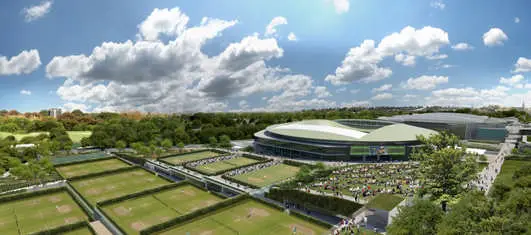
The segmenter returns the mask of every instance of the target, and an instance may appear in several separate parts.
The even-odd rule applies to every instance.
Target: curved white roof
[[[368,134],[357,130],[337,127],[333,126],[328,126],[311,124],[307,124],[299,122],[277,126],[275,129],[278,130],[291,130],[289,131],[298,130],[317,132],[320,132],[327,135],[332,134],[342,136],[349,138],[359,139]]]

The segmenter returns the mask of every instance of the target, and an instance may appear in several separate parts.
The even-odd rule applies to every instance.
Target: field
[[[0,204],[0,234],[28,234],[50,229],[69,224],[89,219],[83,211],[76,203],[67,192],[62,191],[15,201]]]
[[[379,209],[390,211],[400,203],[400,202],[404,200],[404,198],[400,196],[389,194],[379,194],[373,198],[365,207]]]
[[[279,164],[270,167],[235,176],[233,178],[250,184],[258,187],[262,187],[283,181],[287,179],[295,176],[300,169],[297,167],[284,164]]]
[[[109,159],[84,163],[73,164],[73,165],[60,166],[56,168],[58,172],[66,178],[70,178],[80,176],[108,171],[127,167],[131,166],[118,159],[113,158]]]
[[[192,153],[171,157],[163,158],[163,160],[172,164],[176,165],[180,165],[184,163],[199,160],[214,157],[222,155],[219,153],[208,151],[201,151],[203,152]]]
[[[139,168],[123,172],[79,180],[71,182],[72,185],[90,204],[95,205],[97,202],[119,197],[169,184],[171,183],[142,169]]]
[[[12,135],[17,139],[15,140],[20,140],[25,137],[30,136],[37,136],[41,134],[49,134],[46,132],[41,132],[21,133],[20,133],[0,132],[0,139],[2,139],[8,136]],[[80,141],[83,137],[88,137],[91,135],[91,131],[67,131],[68,134],[71,139],[74,143],[79,143]]]
[[[513,174],[518,170],[524,167],[530,167],[531,169],[531,157],[515,159],[511,159],[509,156],[504,162],[503,164],[500,172],[496,178],[495,183],[499,183],[512,187],[515,183],[512,179]]]
[[[158,224],[205,207],[212,205],[223,200],[223,199],[190,185],[184,185],[173,189],[167,190],[157,193],[136,198],[105,206],[101,209],[110,217],[128,234],[138,234],[140,230],[144,229],[153,225]]]
[[[199,170],[206,173],[213,174],[231,169],[255,163],[260,161],[254,159],[243,157],[237,157],[230,159],[216,162],[209,164],[207,164],[196,167]]]
[[[312,235],[328,234],[328,229],[308,222],[299,218],[292,216],[254,200],[246,200],[231,207],[219,210],[199,219],[169,229],[160,234],[186,234],[195,235],[214,234],[218,235],[245,234],[260,234],[264,235],[273,234],[303,234]]]

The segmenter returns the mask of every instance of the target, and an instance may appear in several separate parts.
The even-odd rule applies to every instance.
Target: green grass
[[[284,164],[279,164],[270,167],[235,176],[233,178],[250,184],[258,187],[262,187],[266,186],[283,181],[287,179],[295,176],[300,169],[297,167]]]
[[[83,211],[75,202],[68,193],[63,191],[29,198],[0,204],[0,234],[4,235],[13,234],[27,234],[47,230],[61,226],[70,224],[89,219]]]
[[[203,152],[192,153],[165,158],[163,160],[172,164],[176,165],[185,164],[183,163],[199,160],[214,157],[222,155],[219,153],[208,151],[201,151]]]
[[[531,167],[531,157],[527,158],[529,159],[524,158],[518,159],[510,159],[510,157],[505,160],[503,164],[500,172],[497,176],[495,182],[495,183],[499,183],[512,187],[515,183],[512,178],[514,172],[518,170],[523,167]]]
[[[62,235],[93,235],[92,231],[87,227],[81,227],[81,228],[68,232],[60,234]]]
[[[366,205],[366,207],[370,208],[386,210],[386,211],[390,211],[391,210],[399,204],[404,198],[400,196],[389,194],[378,194],[370,201]]]
[[[119,197],[169,184],[169,182],[142,169],[133,169],[133,170],[107,175],[88,178],[89,179],[78,180],[71,182],[73,186],[90,204],[95,205],[97,202]]]
[[[118,159],[112,158],[114,159],[109,159],[84,163],[73,164],[73,165],[60,166],[56,168],[59,173],[65,178],[70,178],[80,176],[108,171],[123,168],[129,167],[131,166],[122,161]]]
[[[127,234],[139,234],[140,230],[144,229],[153,225],[162,223],[174,218],[214,204],[224,200],[216,196],[191,185],[184,185],[173,189],[145,196],[140,197],[109,205],[102,208]]]
[[[209,164],[207,164],[196,167],[199,171],[205,172],[211,174],[216,174],[216,173],[225,171],[231,169],[251,164],[258,162],[258,160],[248,158],[244,157],[237,157],[230,159],[216,162]]]
[[[41,134],[48,134],[48,132],[41,132],[21,133],[0,132],[0,139],[2,139],[6,137],[11,135],[15,137],[16,140],[20,140],[25,137],[30,136],[37,136]],[[74,143],[79,143],[82,138],[85,137],[90,137],[90,136],[92,132],[90,131],[67,131],[68,134],[71,139]]]
[[[230,207],[218,210],[205,216],[174,227],[162,232],[161,234],[181,234],[200,235],[207,234],[218,235],[255,234],[268,235],[301,234],[313,234],[315,235],[328,234],[328,229],[287,214],[262,203],[252,200],[246,200]],[[296,229],[296,233],[292,232]]]

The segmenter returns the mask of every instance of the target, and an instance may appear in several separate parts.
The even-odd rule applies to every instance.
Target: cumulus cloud
[[[328,88],[324,86],[316,86],[314,90],[315,95],[319,98],[323,98],[331,96],[330,92],[326,89]]]
[[[447,76],[432,76],[425,75],[415,78],[410,78],[405,82],[402,83],[401,86],[406,89],[423,90],[431,90],[435,88],[437,86],[441,84],[446,84],[449,80]]]
[[[437,1],[432,1],[430,2],[430,6],[437,9],[444,10],[446,6],[441,0],[435,0]]]
[[[367,100],[353,100],[349,102],[343,102],[341,105],[341,107],[367,107],[371,105],[371,101]]]
[[[327,1],[331,1],[334,7],[337,14],[341,14],[345,13],[349,11],[350,5],[349,0],[329,0]]]
[[[448,58],[448,55],[446,54],[436,54],[432,55],[426,56],[426,59],[431,60],[440,60]]]
[[[26,90],[24,89],[20,91],[20,94],[23,95],[28,95],[28,96],[32,94],[33,93],[29,90]]]
[[[142,38],[146,40],[157,40],[160,35],[175,36],[179,35],[183,33],[190,18],[183,13],[182,13],[178,7],[170,9],[161,9],[155,8],[152,12],[142,23],[138,25],[139,33]]]
[[[462,51],[471,50],[475,48],[469,44],[462,42],[460,43],[458,43],[452,46],[452,49],[456,51]]]
[[[522,83],[524,82],[524,76],[520,74],[518,74],[509,78],[501,77],[499,81],[501,85],[502,84],[510,86],[517,88],[522,88],[526,85]]]
[[[275,36],[277,31],[276,28],[277,26],[282,25],[288,24],[288,22],[286,18],[281,16],[276,16],[278,17],[274,17],[271,21],[266,27],[265,34],[265,36]]]
[[[291,41],[297,41],[298,39],[296,35],[292,32],[290,32],[288,36],[288,40]]]
[[[362,42],[360,46],[351,48],[340,66],[336,68],[335,74],[327,75],[325,79],[335,85],[346,84],[354,82],[371,82],[381,80],[392,75],[391,68],[381,67],[378,65],[385,57],[394,55],[396,61],[405,65],[410,66],[414,65],[416,56],[421,56],[429,59],[446,57],[447,56],[438,54],[441,47],[449,44],[448,33],[441,29],[427,26],[420,29],[416,29],[408,25],[399,32],[396,32],[384,37],[376,48],[374,40],[366,40]]]
[[[506,41],[509,39],[507,35],[499,28],[491,28],[490,30],[483,34],[483,39],[484,45],[491,47],[494,46],[498,46],[503,45],[504,41]]]
[[[50,12],[53,1],[43,1],[38,5],[34,5],[28,8],[24,8],[22,12],[23,12],[25,19],[26,22],[30,22],[38,19]]]
[[[375,88],[372,89],[373,94],[374,93],[377,92],[381,92],[390,90],[392,88],[392,84],[383,84],[382,86]]]
[[[0,75],[13,75],[28,74],[36,70],[41,64],[41,62],[38,50],[34,49],[28,51],[24,50],[19,54],[8,59],[8,58],[4,56],[0,56]]]
[[[530,72],[531,70],[531,59],[528,59],[524,57],[519,57],[515,65],[515,69],[512,71],[516,73],[521,72]]]
[[[88,112],[91,110],[90,106],[86,105],[82,103],[66,103],[62,105],[62,110],[69,112],[76,110],[79,110],[83,112]]]
[[[509,94],[508,92],[510,89],[504,86],[498,86],[491,89],[478,89],[470,87],[462,88],[451,88],[433,91],[432,92],[431,96],[425,98],[427,104],[430,105],[457,106],[467,106],[476,107],[490,105],[496,105],[511,106],[518,105],[517,99],[520,98],[520,102],[522,97],[530,97],[531,91],[528,95],[520,94]]]
[[[392,97],[394,96],[390,93],[379,93],[381,94],[377,94],[370,99],[373,100],[377,100],[375,101],[381,100],[385,100],[394,98]]]
[[[249,108],[249,105],[247,101],[243,100],[241,100],[238,104],[240,108],[244,110]]]
[[[123,42],[104,42],[92,50],[90,55],[55,56],[45,68],[48,78],[65,77],[65,82],[57,91],[58,96],[67,102],[89,104],[93,111],[100,110],[111,110],[116,111],[137,110],[153,112],[206,112],[227,110],[229,97],[242,97],[260,93],[270,93],[268,109],[277,103],[291,103],[306,107],[311,104],[322,105],[327,102],[311,100],[299,102],[312,93],[313,81],[310,77],[302,74],[294,74],[285,68],[267,66],[266,61],[283,56],[283,49],[279,47],[275,38],[260,38],[257,34],[244,37],[239,41],[232,43],[218,54],[209,56],[203,53],[201,49],[207,41],[220,35],[226,29],[234,26],[238,22],[204,17],[198,26],[187,26],[188,17],[177,8],[172,9],[155,9],[139,26],[138,40],[134,42],[130,40]],[[173,37],[167,43],[158,39],[162,35]]]

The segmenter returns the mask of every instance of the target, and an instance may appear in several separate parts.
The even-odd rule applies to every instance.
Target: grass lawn
[[[145,170],[139,168],[128,171],[85,179],[71,182],[72,185],[90,204],[95,205],[97,202],[119,197],[129,194],[170,184],[168,181],[156,176]]]
[[[204,159],[214,157],[222,155],[219,153],[208,151],[201,151],[203,152],[192,153],[165,158],[163,160],[172,164],[176,165],[180,165],[189,162]]]
[[[306,221],[294,216],[290,216],[287,214],[262,203],[252,200],[246,200],[230,207],[219,210],[200,218],[174,227],[162,232],[161,234],[186,234],[195,235],[214,234],[218,235],[255,234],[267,235],[270,234],[278,235],[282,234],[311,234],[315,235],[328,234],[329,229]]]
[[[92,231],[87,227],[81,227],[81,228],[68,232],[60,234],[62,235],[93,235]]]
[[[211,174],[213,174],[231,169],[251,164],[258,162],[259,161],[254,159],[243,157],[238,157],[230,159],[216,162],[209,164],[207,164],[196,167],[198,170]]]
[[[114,159],[109,159],[84,163],[73,164],[73,165],[60,166],[56,168],[59,173],[65,178],[68,178],[85,175],[113,170],[127,167],[131,167],[128,164],[118,159],[112,158]]]
[[[0,234],[28,234],[54,228],[65,225],[71,224],[88,219],[87,215],[84,212],[75,202],[68,193],[63,191],[29,198],[0,204]]]
[[[392,210],[395,207],[405,198],[402,197],[397,195],[387,194],[378,194],[370,201],[366,205],[366,207],[371,208],[380,209],[388,211]]]
[[[74,143],[80,143],[81,139],[85,137],[90,137],[92,133],[91,131],[67,131],[67,133],[71,139]]]
[[[187,184],[173,189],[167,190],[153,194],[128,200],[114,204],[108,205],[102,208],[105,213],[109,216],[128,234],[139,234],[140,230],[144,229],[153,225],[162,223],[174,218],[214,204],[223,200],[223,199],[193,186]]]
[[[279,164],[270,167],[235,176],[232,178],[254,185],[258,187],[262,187],[283,181],[287,179],[295,176],[300,169],[297,167],[284,164]]]
[[[513,173],[523,167],[531,167],[531,156],[527,159],[510,159],[510,157],[505,160],[503,164],[500,172],[496,178],[495,183],[501,183],[508,186],[512,187],[514,185],[514,181],[512,179]]]
[[[0,132],[0,139],[3,139],[7,137],[8,136],[14,136],[16,140],[20,140],[25,137],[30,136],[37,136],[41,134],[49,134],[46,132],[40,132],[22,133],[16,133],[4,132]]]

